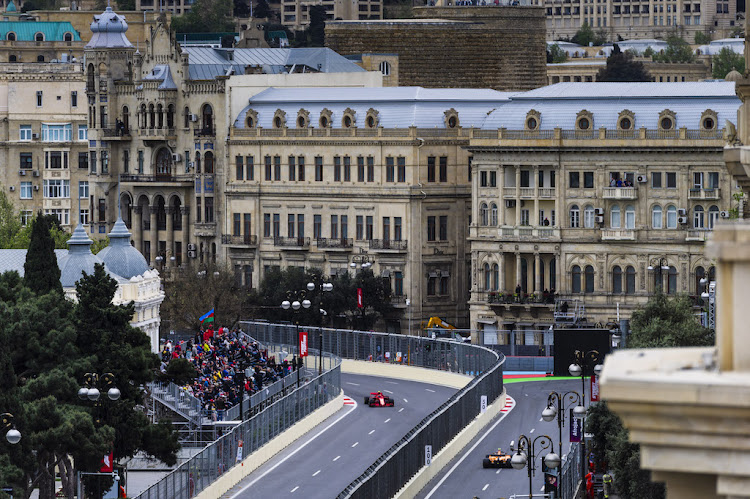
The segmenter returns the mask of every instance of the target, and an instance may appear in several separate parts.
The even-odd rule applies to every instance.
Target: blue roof
[[[25,21],[0,21],[0,39],[7,40],[7,34],[11,32],[15,33],[17,41],[35,41],[35,35],[42,32],[45,41],[64,41],[64,37],[65,33],[71,33],[73,41],[81,41],[79,34],[70,22],[47,22]]]

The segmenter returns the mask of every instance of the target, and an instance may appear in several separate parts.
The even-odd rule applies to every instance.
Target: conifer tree
[[[61,274],[54,251],[55,244],[50,232],[49,220],[42,215],[40,210],[33,223],[31,237],[24,267],[24,285],[38,295],[44,295],[51,291],[58,291],[62,296],[63,290],[60,280]]]

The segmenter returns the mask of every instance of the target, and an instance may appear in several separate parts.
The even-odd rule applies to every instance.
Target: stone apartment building
[[[539,345],[553,320],[554,304],[544,303],[544,290],[556,290],[558,299],[567,300],[571,307],[583,306],[589,322],[605,324],[627,316],[659,287],[668,293],[700,294],[699,278],[713,274],[713,262],[704,256],[704,243],[719,219],[731,216],[733,184],[721,164],[725,139],[722,124],[736,118],[739,102],[730,82],[699,83],[563,83],[512,96],[510,102],[491,112],[479,136],[475,133],[468,148],[473,155],[473,213],[470,239],[472,258],[471,324],[482,344],[508,343],[513,330],[517,344]]]

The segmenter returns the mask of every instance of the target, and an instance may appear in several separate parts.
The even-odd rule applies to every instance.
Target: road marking
[[[477,441],[443,476],[441,480],[435,485],[425,497],[424,499],[428,499],[434,495],[438,489],[461,464],[481,443],[500,423],[515,406],[515,400],[508,396],[506,398],[506,404],[501,416]]]
[[[294,493],[295,491],[299,489],[299,486],[297,486],[291,490],[290,493]]]
[[[374,429],[372,430],[367,434],[369,435],[373,434],[375,431]]]
[[[482,491],[486,491],[489,487],[489,483],[487,483],[482,489]]]
[[[338,460],[338,458],[339,460],[341,456],[340,455],[336,457],[333,459],[334,462]]]
[[[540,489],[541,492],[544,492],[545,487],[543,485]]]
[[[496,472],[496,474],[500,474],[500,473],[502,470],[503,469],[498,469]]]
[[[317,475],[322,471],[320,470],[316,471],[316,472],[312,474],[313,477]]]
[[[404,398],[405,399],[403,399],[405,403],[408,403],[408,400]]]
[[[539,422],[542,422],[543,420],[543,418],[541,418],[540,417]]]
[[[319,432],[292,452],[275,464],[259,476],[243,487],[227,499],[235,499],[255,484],[288,460],[329,429],[331,428],[344,418],[353,412],[357,406],[356,401],[353,407]],[[335,461],[341,457],[339,456],[333,460]]]
[[[356,405],[356,401],[355,403],[354,400],[350,398],[345,396],[343,404],[346,405]]]
[[[526,396],[527,397],[528,397],[528,393],[524,395]]]
[[[535,429],[533,427],[530,431],[530,433],[534,433]]]
[[[393,394],[393,392],[388,390],[383,390],[384,392],[389,394]]]
[[[398,382],[390,381],[385,381],[385,383],[393,384],[395,385],[399,384]]]
[[[356,386],[360,386],[360,384],[351,382],[346,382],[346,384]]]
[[[358,442],[355,442],[351,447],[353,448],[357,446],[358,444]]]
[[[425,388],[427,389],[424,389],[429,392],[434,393],[437,391],[430,389]]]
[[[389,418],[385,420],[384,423],[388,423],[391,419],[392,418]]]
[[[403,411],[404,409],[405,408],[400,408],[402,409],[399,409],[398,413],[399,411],[399,413]]]

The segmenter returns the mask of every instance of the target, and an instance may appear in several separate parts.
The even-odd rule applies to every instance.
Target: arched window
[[[191,115],[190,111],[188,107],[184,107],[184,128],[189,128],[190,124],[190,115]]]
[[[621,227],[621,214],[619,205],[614,205],[610,210],[610,227],[614,229]]]
[[[703,287],[700,282],[705,276],[705,270],[702,266],[698,266],[695,270],[695,279],[693,292],[699,297],[703,290]]]
[[[628,266],[626,269],[626,281],[625,294],[635,294],[636,281],[635,276],[635,268],[632,266]]]
[[[126,134],[130,133],[129,132],[129,109],[127,106],[123,106],[122,111],[123,121],[122,119],[123,129]]]
[[[718,220],[720,212],[718,206],[713,205],[708,209],[707,226],[708,229],[713,229],[717,220]]]
[[[43,33],[39,32],[38,31],[35,35],[35,41],[38,42],[42,42],[44,41],[44,37]]]
[[[556,287],[556,261],[553,257],[550,261],[549,267],[549,271],[550,279],[549,277],[550,285],[550,290],[554,290]]]
[[[677,229],[677,208],[673,205],[669,205],[667,208],[667,229]]]
[[[382,61],[379,65],[379,69],[382,75],[385,76],[389,76],[391,73],[391,67],[390,63],[386,61]]]
[[[202,130],[205,132],[211,132],[213,129],[213,111],[211,105],[207,104],[202,107]]]
[[[573,265],[571,273],[571,289],[572,293],[581,293],[581,268],[577,265]]]
[[[668,272],[668,283],[667,294],[676,294],[677,290],[677,271],[674,266],[670,266]]]
[[[492,269],[492,289],[496,292],[499,288],[499,268],[498,264],[493,264]]]
[[[160,129],[164,128],[164,117],[163,106],[160,102],[157,106],[156,110],[157,116],[157,128]]]
[[[214,173],[214,157],[212,152],[209,151],[204,153],[204,171],[206,174],[210,174]]]
[[[612,292],[615,294],[622,294],[622,271],[620,266],[614,266],[612,270]]]
[[[496,204],[495,203],[491,203],[491,208],[490,225],[493,226],[497,226],[498,224],[498,209]]]
[[[487,292],[491,289],[491,272],[490,267],[488,263],[484,263],[484,287]]]
[[[171,174],[172,159],[170,150],[167,148],[161,148],[157,154],[156,159],[156,176],[170,176]]]
[[[17,61],[17,56],[13,54],[12,53],[9,57],[9,62],[12,63],[16,63]]]
[[[594,228],[595,214],[593,206],[587,205],[584,209],[584,228]]]
[[[704,228],[704,210],[702,206],[698,205],[693,208],[693,228],[700,229]]]
[[[592,265],[587,265],[584,270],[585,278],[585,293],[594,293],[594,269]]]
[[[201,173],[201,154],[198,152],[196,152],[195,157],[195,172],[197,173]]]
[[[64,41],[67,42],[72,42],[73,38],[72,34],[70,32],[66,32],[64,35]]]
[[[652,209],[652,229],[662,229],[663,225],[662,224],[663,220],[662,213],[662,208],[656,204]]]
[[[488,211],[487,204],[483,202],[480,206],[480,222],[482,226],[487,226],[488,224]]]
[[[570,209],[570,228],[580,228],[580,211],[578,205],[572,205]]]
[[[45,60],[45,59],[44,55],[41,55],[41,54],[37,56],[37,62],[44,62]]]
[[[8,41],[16,41],[16,34],[13,32],[8,32],[6,36]]]
[[[633,205],[627,205],[625,209],[625,229],[635,229],[635,209]]]
[[[169,104],[167,110],[167,128],[171,129],[174,128],[174,122],[175,108],[173,104]]]
[[[155,108],[154,104],[150,104],[148,109],[149,109],[149,126],[150,130],[155,128],[156,120]]]

